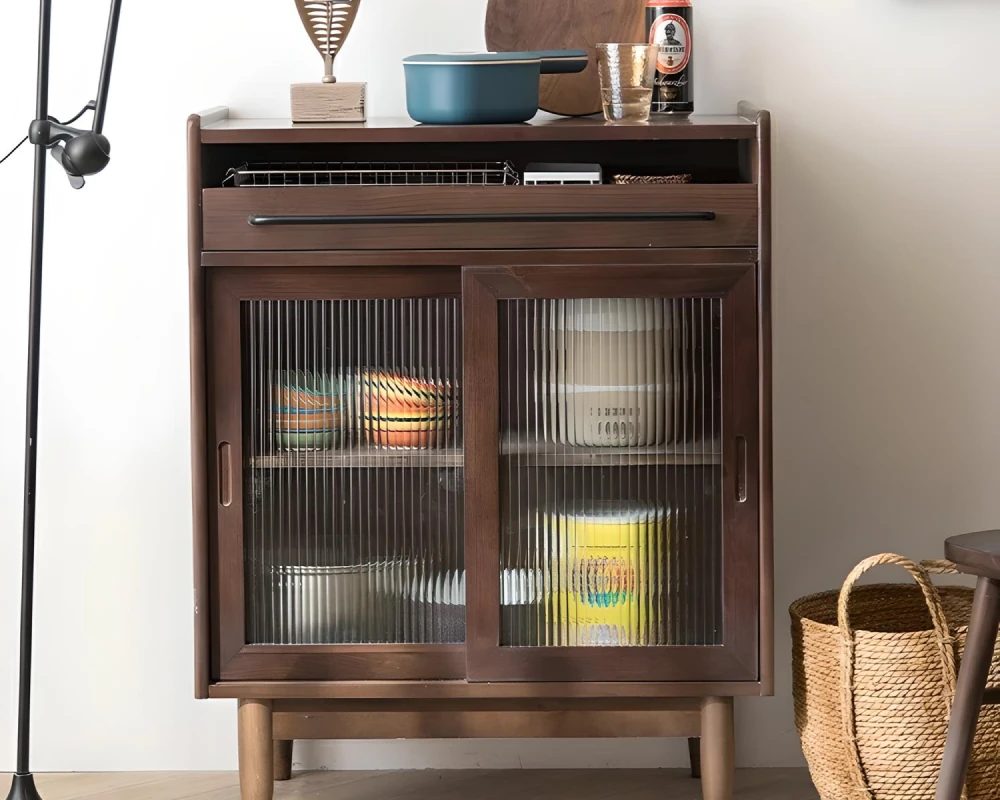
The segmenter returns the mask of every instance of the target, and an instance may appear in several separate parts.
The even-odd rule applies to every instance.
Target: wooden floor
[[[471,800],[631,800],[701,800],[699,782],[691,779],[686,771],[668,770],[508,770],[496,771],[323,772],[301,773],[288,782],[276,784],[275,798],[329,798],[333,800]],[[105,800],[240,800],[236,773],[78,773],[37,776],[36,781],[43,800],[66,800],[86,798]],[[740,770],[737,775],[737,800],[818,800],[805,770]],[[0,795],[6,794],[9,777],[3,777]]]

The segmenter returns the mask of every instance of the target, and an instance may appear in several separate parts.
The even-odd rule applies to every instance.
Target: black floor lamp
[[[46,151],[50,151],[66,172],[74,189],[83,188],[85,177],[101,171],[110,161],[110,144],[102,132],[122,0],[112,0],[111,9],[96,100],[89,102],[77,116],[62,124],[48,115],[51,0],[40,0],[40,12],[37,79],[36,119],[31,123],[28,139],[35,147],[28,352],[21,608],[17,761],[8,800],[40,800],[29,766],[32,634],[39,373],[42,270],[45,212]],[[90,131],[74,128],[69,125],[90,109],[94,112]]]

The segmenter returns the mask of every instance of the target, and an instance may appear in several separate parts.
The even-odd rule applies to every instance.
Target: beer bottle
[[[693,37],[692,32],[693,9],[691,0],[646,0],[647,27],[649,31],[649,42],[659,47],[651,111],[655,113],[665,113],[683,116],[691,114],[694,108],[692,56]]]

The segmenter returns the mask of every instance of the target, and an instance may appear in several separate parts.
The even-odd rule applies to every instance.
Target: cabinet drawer
[[[758,244],[758,187],[746,183],[721,185],[550,187],[324,187],[204,189],[204,250],[469,249],[648,247],[752,247]]]

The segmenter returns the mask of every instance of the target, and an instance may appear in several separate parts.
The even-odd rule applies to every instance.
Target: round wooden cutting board
[[[584,115],[601,112],[601,104],[595,45],[604,42],[644,42],[647,38],[645,30],[645,2],[641,0],[489,0],[486,21],[486,41],[489,49],[497,51],[519,51],[586,48],[590,53],[590,66],[580,74],[541,76],[540,108],[548,112],[565,115]]]

